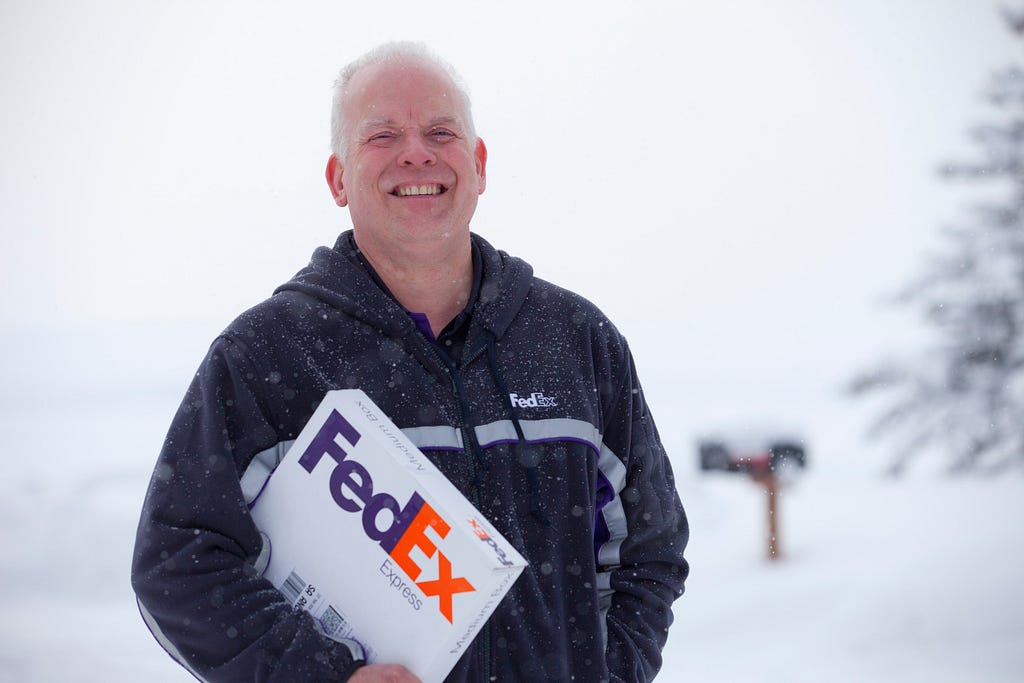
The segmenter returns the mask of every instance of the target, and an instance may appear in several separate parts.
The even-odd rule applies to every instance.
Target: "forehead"
[[[369,121],[389,121],[397,123],[421,123],[441,119],[453,121],[465,126],[464,108],[459,91],[450,77],[440,69],[432,65],[413,61],[403,61],[371,65],[357,72],[349,82],[344,103],[348,120],[359,126]]]

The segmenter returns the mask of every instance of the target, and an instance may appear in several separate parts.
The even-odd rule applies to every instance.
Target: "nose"
[[[433,151],[422,137],[418,135],[405,135],[403,141],[403,146],[398,161],[399,165],[416,167],[423,166],[432,166],[436,161],[436,157]]]

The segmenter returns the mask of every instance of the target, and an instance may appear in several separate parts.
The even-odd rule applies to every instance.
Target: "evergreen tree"
[[[965,223],[944,231],[944,253],[927,264],[923,277],[908,289],[904,300],[922,311],[937,341],[913,359],[883,365],[854,379],[849,390],[855,395],[887,390],[892,400],[872,426],[872,433],[899,437],[899,447],[889,471],[897,475],[924,449],[945,455],[952,471],[998,471],[1024,466],[1024,67],[1017,63],[993,74],[985,95],[995,111],[990,121],[973,129],[973,140],[981,149],[976,161],[949,164],[941,173],[951,182],[975,182],[993,190],[971,213]],[[1024,13],[1004,12],[1011,30],[1024,42]]]

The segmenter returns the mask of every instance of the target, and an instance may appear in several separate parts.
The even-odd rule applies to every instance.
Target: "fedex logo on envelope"
[[[350,422],[334,409],[297,462],[311,474],[326,454],[336,462],[329,481],[330,493],[336,505],[347,512],[362,512],[362,526],[366,535],[383,549],[427,597],[438,597],[440,613],[451,623],[453,619],[453,595],[472,591],[476,590],[466,578],[453,576],[451,562],[427,533],[429,527],[442,540],[449,534],[450,526],[415,490],[403,506],[392,494],[374,491],[373,477],[364,465],[351,458],[339,442],[339,436],[354,448],[362,436]],[[417,581],[424,570],[410,554],[417,547],[429,561],[436,557],[437,579]],[[380,528],[380,512],[388,510],[384,528]]]

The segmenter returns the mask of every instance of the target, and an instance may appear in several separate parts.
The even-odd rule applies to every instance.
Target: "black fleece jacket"
[[[262,303],[241,315],[214,341],[171,425],[142,510],[131,576],[144,619],[165,648],[202,681],[344,682],[361,663],[358,652],[321,634],[309,614],[292,608],[256,569],[263,542],[248,513],[254,481],[265,479],[329,389],[360,388],[368,394],[530,563],[447,679],[452,682],[507,681],[649,681],[656,675],[672,617],[671,604],[681,594],[689,568],[683,554],[689,531],[669,464],[643,396],[625,340],[597,308],[579,296],[534,277],[529,265],[472,236],[481,268],[479,291],[459,354],[452,358],[418,331],[407,313],[374,282],[355,252],[351,233],[344,233],[333,249],[317,248],[309,265]]]

